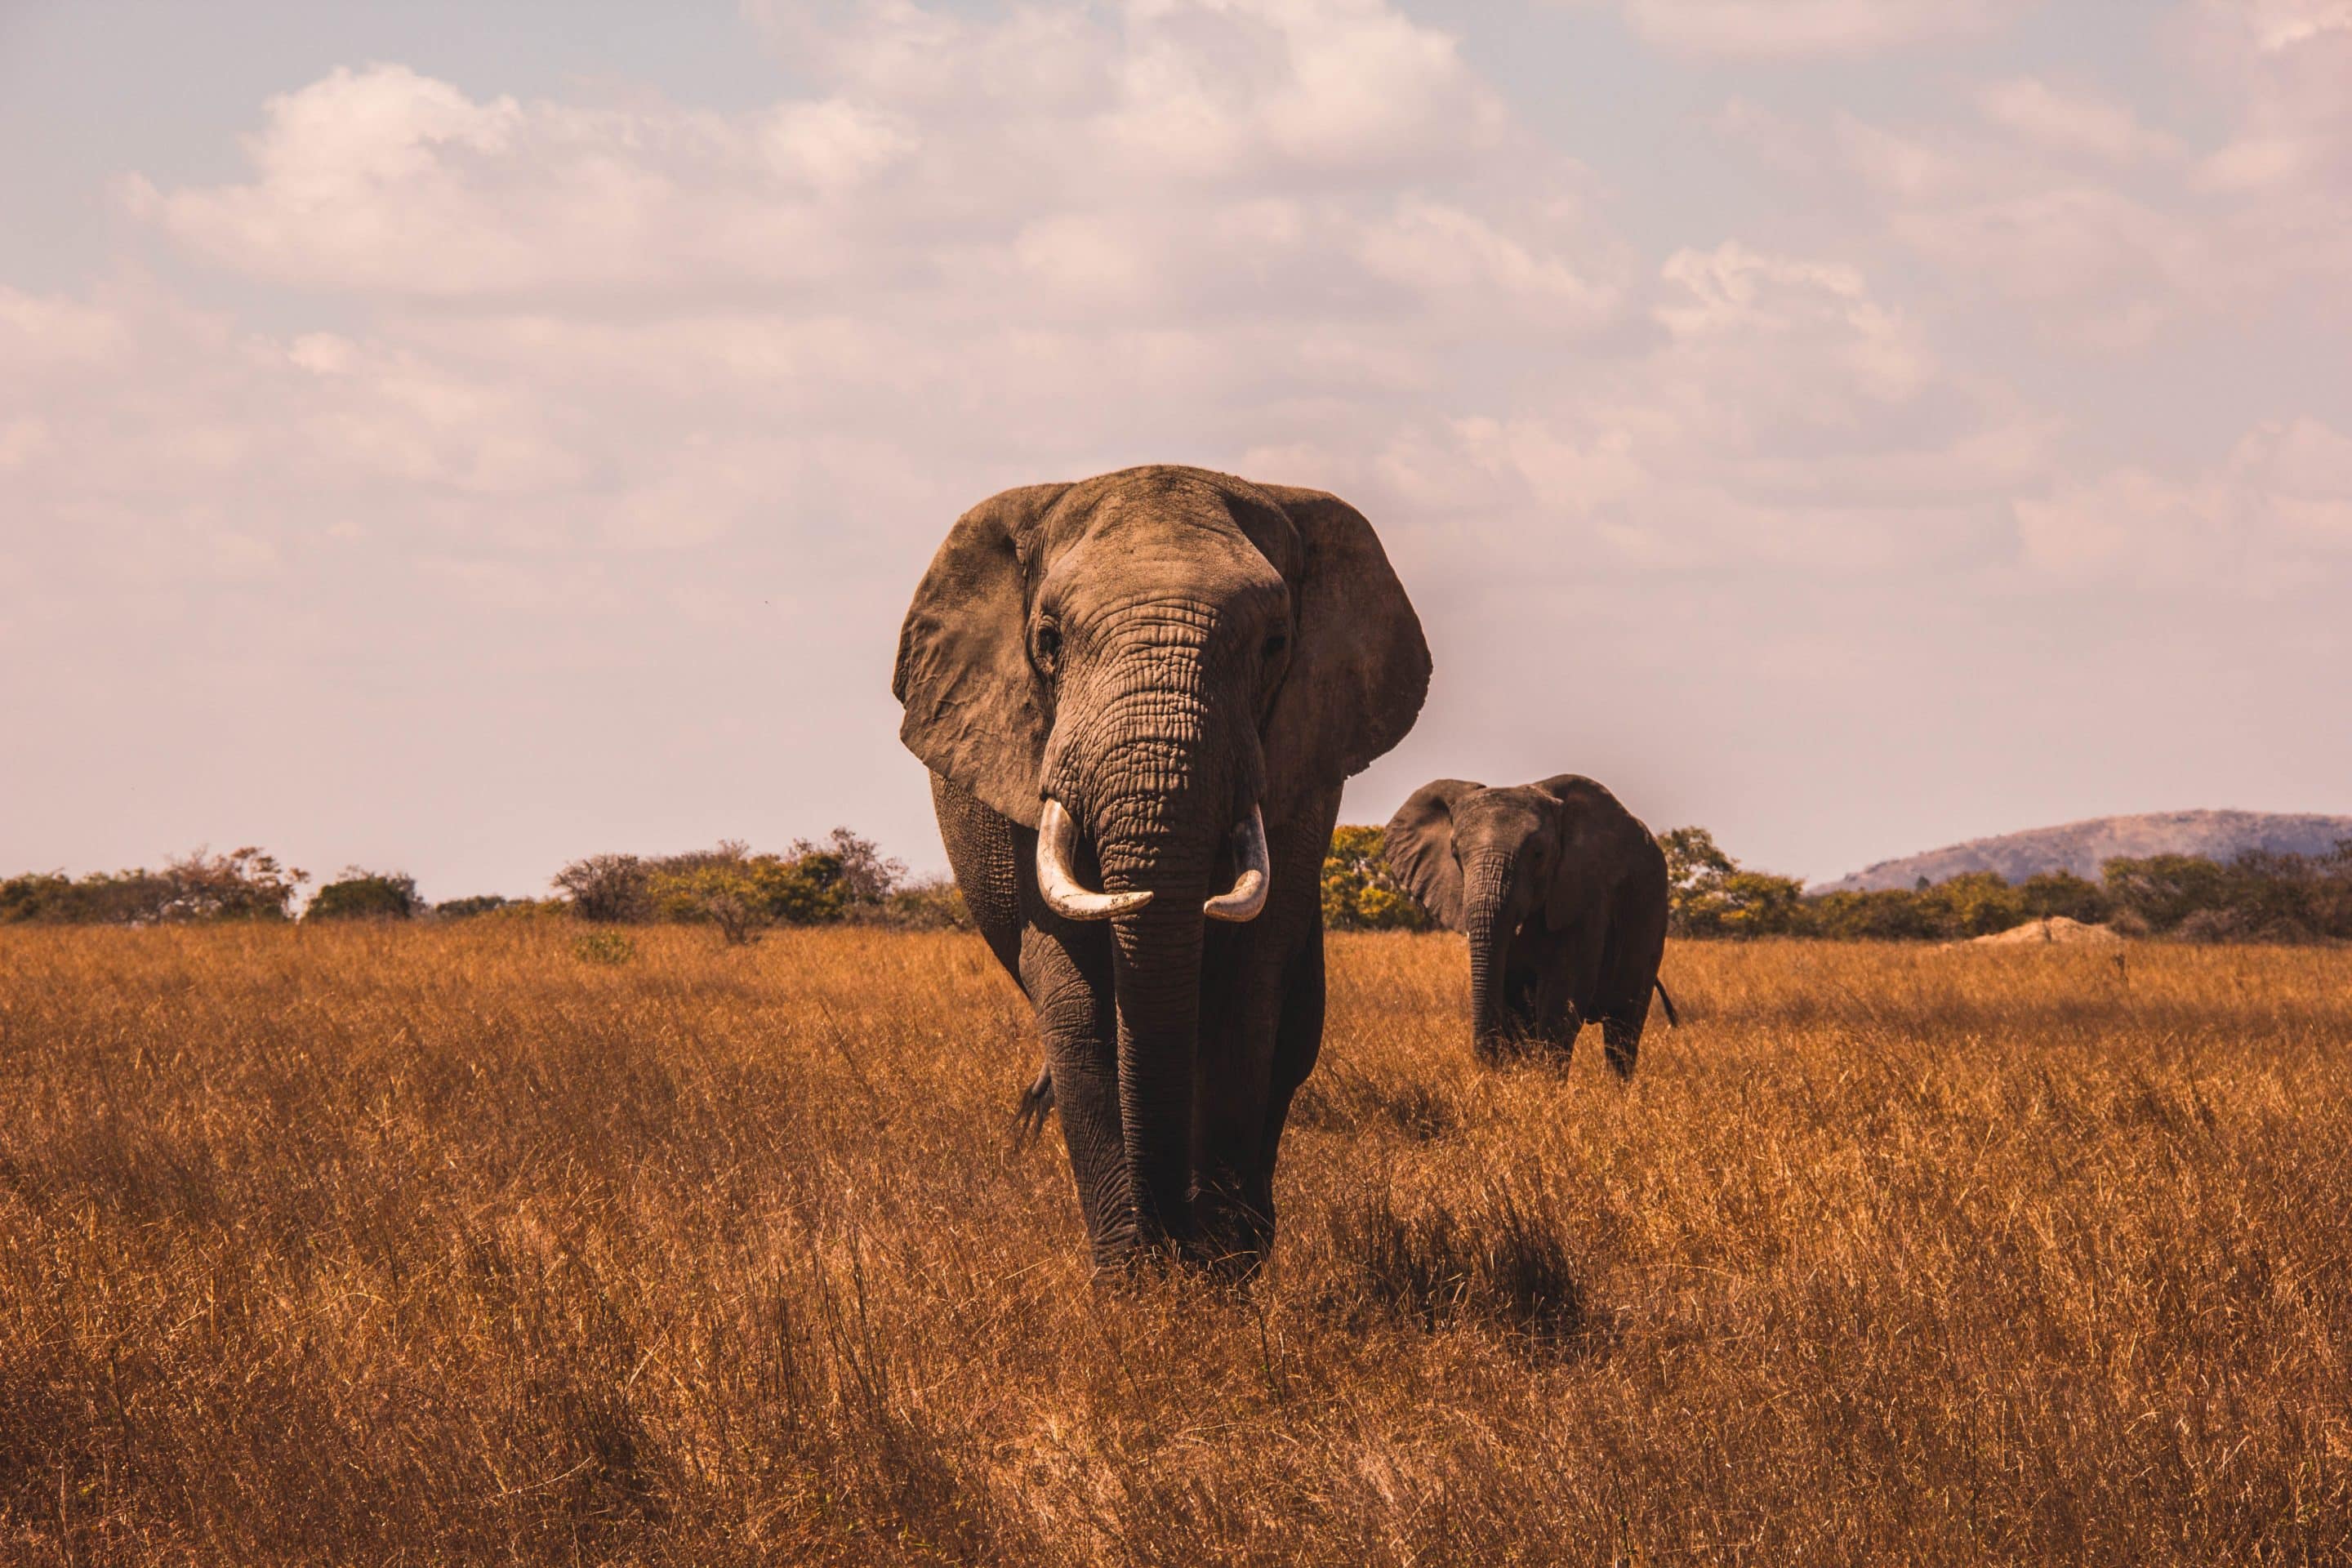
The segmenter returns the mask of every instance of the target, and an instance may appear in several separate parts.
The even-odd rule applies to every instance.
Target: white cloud
[[[2352,34],[2352,0],[2208,0],[2209,8],[2248,30],[2260,49],[2273,53],[2333,34]]]
[[[2020,500],[2014,511],[2025,563],[2042,572],[2065,576],[2119,577],[2221,591],[2273,592],[2300,584],[2315,555],[2352,551],[2352,439],[2315,420],[2303,418],[2257,426],[2240,439],[2223,464],[2208,472],[2176,479],[2131,465],[2089,479],[2063,481],[2046,497]]]
[[[1561,571],[1587,570],[1579,545],[1635,570],[1776,564],[1841,577],[1996,549],[2002,499],[2021,486],[2038,486],[2050,468],[2049,427],[1996,388],[1975,384],[1942,366],[1915,325],[1874,298],[1856,269],[1727,245],[1675,253],[1662,266],[1655,317],[1663,334],[1654,349],[1565,378],[1508,415],[1422,423],[1387,444],[1377,472],[1414,507],[1462,516],[1496,546],[1537,517],[1561,537]]]
[[[1978,93],[1978,105],[1984,117],[2032,143],[2057,154],[2084,156],[2118,163],[2168,155],[2179,148],[2175,139],[2146,128],[2129,107],[2092,93],[2055,89],[2039,78],[2020,76],[1985,84]]]

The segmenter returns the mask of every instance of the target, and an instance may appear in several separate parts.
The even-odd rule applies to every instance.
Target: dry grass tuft
[[[1255,1288],[1092,1282],[1059,1149],[1012,1150],[1010,1111],[1035,1060],[1024,1009],[973,937],[810,929],[731,950],[696,931],[645,931],[628,952],[584,953],[560,921],[417,929],[0,931],[0,1563],[443,1562],[1183,1563],[1784,1562],[2337,1563],[2352,1554],[2352,954],[2316,949],[1972,950],[1675,946],[1667,969],[1687,1026],[1651,1035],[1637,1080],[1618,1088],[1587,1046],[1571,1067],[1482,1072],[1468,1060],[1460,945],[1449,938],[1337,938],[1327,1057],[1286,1145],[1276,1261]]]

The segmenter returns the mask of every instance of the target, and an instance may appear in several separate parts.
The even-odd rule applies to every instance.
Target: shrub
[[[1433,923],[1414,900],[1394,879],[1386,864],[1382,827],[1342,825],[1334,831],[1324,863],[1321,879],[1321,900],[1325,923],[1332,930],[1425,930]]]
[[[405,921],[414,918],[425,906],[416,894],[414,879],[404,873],[374,873],[347,867],[341,879],[322,887],[303,915],[305,921],[347,920]]]
[[[583,962],[605,965],[615,965],[627,963],[634,958],[635,952],[634,941],[625,933],[607,929],[589,931],[578,938],[573,947],[574,954]]]

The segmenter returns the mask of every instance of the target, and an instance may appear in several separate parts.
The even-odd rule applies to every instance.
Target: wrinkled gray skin
[[[1534,1045],[1567,1055],[1584,1024],[1601,1025],[1607,1063],[1622,1079],[1633,1073],[1654,986],[1674,1022],[1674,1007],[1657,979],[1668,913],[1666,865],[1652,834],[1601,785],[1580,775],[1558,775],[1534,784],[1490,789],[1468,781],[1440,779],[1417,790],[1385,827],[1385,850],[1391,871],[1433,920],[1468,936],[1472,968],[1473,1045],[1484,1061]]]
[[[1345,779],[1396,743],[1418,716],[1431,668],[1418,618],[1365,519],[1337,498],[1184,468],[1155,467],[1000,493],[959,519],[919,589],[903,627],[893,689],[906,709],[901,739],[931,769],[936,814],[957,880],[987,942],[1035,1006],[1051,1103],[1057,1108],[1095,1258],[1106,1266],[1165,1253],[1246,1273],[1272,1243],[1275,1154],[1292,1096],[1316,1061],[1325,1005],[1319,876]],[[1105,922],[1066,920],[1040,897],[1035,861],[1041,812],[1050,795],[1078,829],[1073,868],[1087,889],[1151,892],[1149,905]],[[1234,829],[1255,805],[1262,810],[1272,872],[1266,907],[1246,924],[1205,921],[1203,902],[1235,885]]]

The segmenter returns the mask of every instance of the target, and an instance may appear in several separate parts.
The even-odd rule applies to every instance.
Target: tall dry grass
[[[696,931],[646,933],[627,963],[593,963],[555,923],[491,929],[0,931],[0,1562],[1297,1563],[2336,1563],[2352,1556],[2352,954],[2315,950],[1950,952],[1789,944],[1670,950],[1685,1028],[1653,1032],[1638,1079],[1620,1090],[1588,1050],[1570,1071],[1475,1069],[1463,1037],[1464,956],[1451,938],[1335,939],[1329,1040],[1285,1146],[1276,1265],[1245,1293],[1176,1279],[1108,1291],[1092,1284],[1059,1148],[1012,1151],[1007,1115],[1034,1061],[1024,1010],[974,938],[812,930],[731,952]]]

